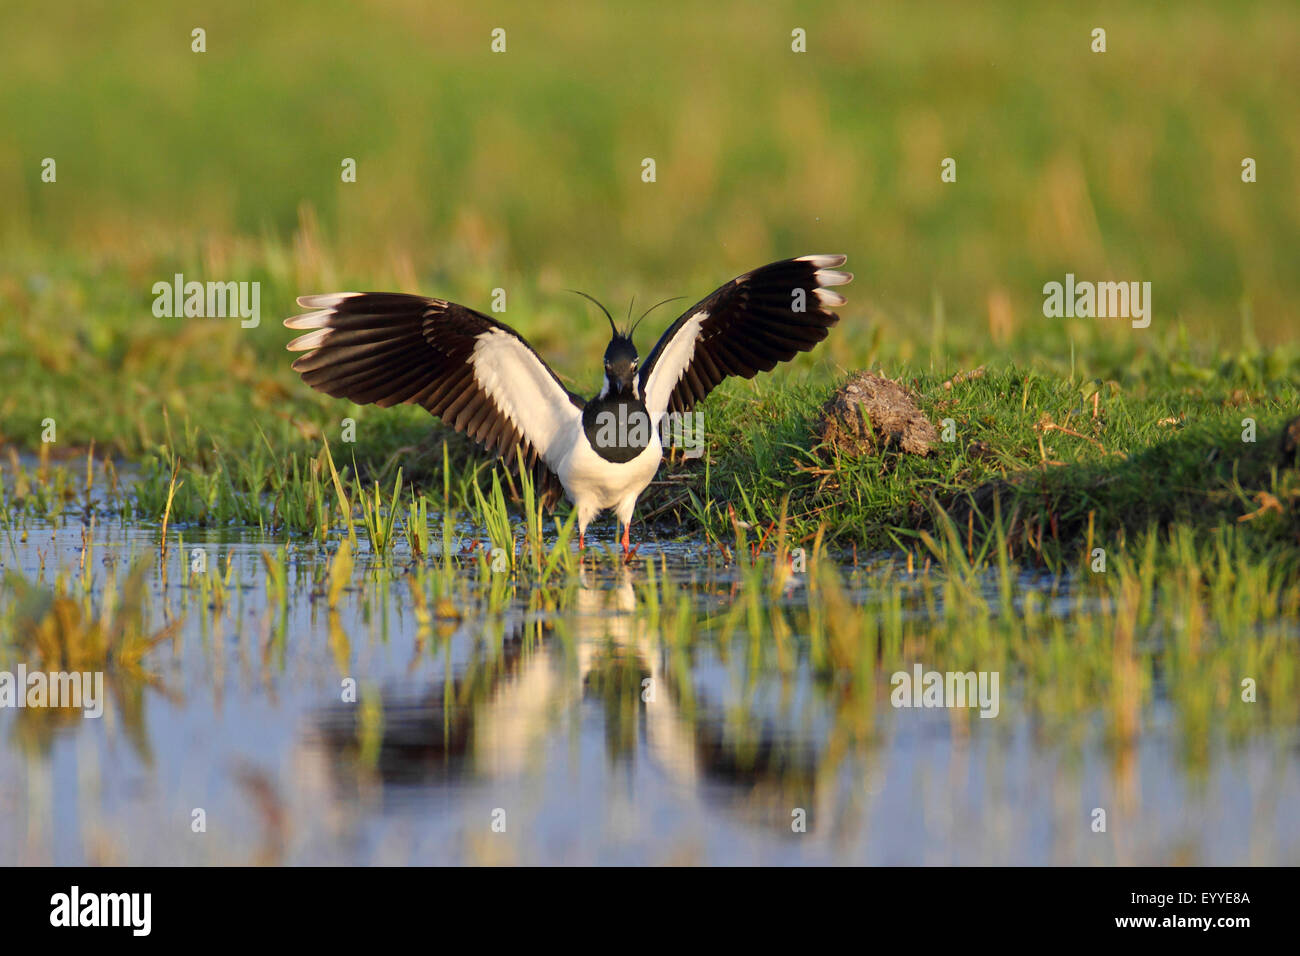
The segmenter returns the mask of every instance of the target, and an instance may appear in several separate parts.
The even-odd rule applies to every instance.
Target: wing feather
[[[347,293],[301,297],[298,304],[313,311],[284,320],[285,327],[306,332],[289,342],[288,350],[302,353],[292,365],[308,385],[331,396],[384,407],[404,403],[418,404],[446,423],[512,463],[518,450],[537,471],[546,498],[553,503],[561,489],[553,470],[564,437],[581,414],[583,400],[564,387],[555,374],[518,333],[490,317],[448,301],[395,293]]]
[[[661,337],[640,370],[640,388],[653,419],[669,411],[688,411],[729,375],[751,377],[814,347],[826,337],[839,318],[828,308],[843,304],[845,298],[828,287],[847,284],[853,276],[836,268],[846,262],[843,255],[815,255],[775,262],[736,278],[682,314]]]

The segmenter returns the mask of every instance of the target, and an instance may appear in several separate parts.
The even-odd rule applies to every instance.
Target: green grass
[[[1297,409],[1297,355],[1277,350],[1221,358],[1201,368],[1159,360],[1090,377],[1006,362],[949,388],[950,373],[889,369],[917,393],[921,407],[936,424],[951,419],[952,437],[924,458],[888,452],[853,457],[818,445],[814,432],[818,411],[836,380],[793,373],[725,385],[702,406],[707,451],[702,459],[668,461],[638,507],[653,536],[731,539],[732,516],[761,530],[777,521],[785,501],[793,538],[806,543],[821,529],[841,549],[917,548],[917,532],[934,527],[937,507],[968,523],[973,548],[986,543],[995,503],[1010,520],[1011,553],[1057,570],[1077,564],[1094,548],[1123,549],[1135,533],[1183,526],[1203,534],[1236,523],[1255,552],[1296,571],[1298,475],[1278,450],[1280,431]],[[429,515],[457,511],[477,521],[486,542],[504,549],[521,514],[533,549],[549,523],[528,500],[532,490],[416,409],[378,410],[319,400],[310,391],[294,399],[306,405],[343,405],[336,412],[358,418],[358,436],[378,433],[353,445],[334,440],[330,457],[319,437],[268,418],[269,431],[218,417],[206,428],[182,419],[141,456],[135,494],[111,499],[128,519],[160,523],[165,511],[175,527],[249,526],[324,540],[338,528],[360,531],[372,553],[385,553],[398,538],[425,540],[415,553],[428,552]],[[5,503],[14,514],[42,517],[85,498],[85,460],[64,465],[12,462],[0,471]],[[1243,441],[1243,421],[1255,420],[1255,442]]]
[[[1296,405],[1298,274],[1288,262],[1300,219],[1285,172],[1297,165],[1296,9],[1283,3],[1104,6],[1083,19],[1040,5],[943,3],[863,12],[851,3],[713,7],[681,18],[647,3],[616,14],[592,4],[555,16],[521,5],[434,16],[420,3],[386,0],[361,8],[335,3],[188,13],[146,3],[106,16],[90,5],[6,4],[0,36],[0,191],[7,197],[0,237],[0,444],[59,459],[108,456],[139,483],[110,503],[123,520],[260,529],[322,540],[342,528],[382,553],[402,536],[427,554],[430,516],[456,509],[501,543],[522,510],[537,571],[542,523],[526,503],[502,518],[497,495],[520,504],[528,492],[415,409],[358,408],[311,392],[290,372],[282,319],[299,293],[382,287],[442,295],[482,309],[505,288],[507,313],[575,390],[591,393],[604,331],[561,289],[583,287],[616,304],[672,294],[700,297],[732,275],[774,258],[812,251],[846,251],[856,275],[839,327],[814,354],[753,383],[728,382],[705,404],[707,460],[665,469],[639,508],[661,534],[731,540],[731,514],[763,530],[788,506],[791,538],[806,542],[819,530],[839,549],[918,548],[940,509],[967,523],[972,549],[988,542],[996,498],[1014,555],[1058,569],[1077,565],[1085,545],[1125,549],[1137,533],[1188,528],[1201,537],[1238,520],[1250,553],[1295,569],[1295,477],[1270,451]],[[809,432],[819,404],[847,371],[865,366],[908,382],[933,420],[954,419],[956,438],[925,460],[819,454]],[[1153,326],[1042,317],[1042,284],[1066,274],[1153,282]],[[262,324],[152,316],[151,286],[174,275],[261,282]],[[51,514],[81,500],[80,466],[36,466],[0,463],[9,516]],[[789,53],[791,26],[809,30],[810,53]],[[1106,26],[1109,52],[1088,52],[1090,29]],[[983,366],[987,375],[945,391],[951,375]],[[488,51],[492,27],[508,28],[508,53]],[[339,182],[343,156],[358,158],[358,182]],[[193,26],[208,29],[208,53],[189,51]],[[958,182],[940,183],[939,161],[957,158]],[[1240,181],[1244,155],[1258,159],[1259,182]],[[39,181],[44,156],[58,160],[58,182]],[[1245,416],[1257,420],[1258,443],[1239,440]],[[643,157],[657,159],[657,182],[640,180]],[[356,443],[342,443],[343,418],[356,420]],[[321,453],[329,441],[338,482]]]
[[[1181,526],[1204,532],[1241,521],[1251,545],[1296,569],[1300,475],[1280,451],[1280,432],[1300,406],[1296,385],[1297,359],[1276,353],[1227,358],[1207,368],[1208,377],[1151,368],[1104,379],[1084,379],[1007,364],[945,389],[946,375],[902,373],[933,423],[952,420],[953,442],[940,442],[927,458],[889,452],[851,457],[818,447],[812,433],[823,392],[809,386],[730,390],[724,399],[706,406],[711,461],[690,463],[678,480],[648,497],[643,509],[664,508],[659,499],[684,502],[668,512],[692,518],[719,538],[729,530],[728,503],[752,526],[776,522],[786,495],[795,536],[807,540],[823,523],[831,540],[870,549],[909,544],[919,529],[933,527],[935,504],[972,522],[971,536],[986,541],[995,497],[1012,521],[1013,551],[1058,569],[1077,559],[1082,545],[1123,548],[1135,532]],[[1255,420],[1254,441],[1244,441],[1246,418]],[[1270,497],[1278,504],[1253,517]]]

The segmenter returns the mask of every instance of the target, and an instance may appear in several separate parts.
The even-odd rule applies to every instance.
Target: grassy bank
[[[143,481],[117,505],[131,518],[184,527],[240,525],[309,536],[344,525],[320,453],[327,440],[345,480],[391,489],[399,468],[429,509],[475,507],[480,458],[416,409],[355,408],[308,391],[289,370],[282,319],[301,293],[372,288],[427,292],[483,309],[504,289],[506,314],[578,392],[592,393],[604,331],[561,289],[582,287],[612,304],[701,295],[757,263],[804,252],[845,252],[856,275],[836,333],[814,354],[753,383],[729,382],[704,406],[707,457],[667,466],[639,509],[655,532],[731,540],[734,517],[762,534],[786,507],[794,536],[806,542],[819,530],[845,551],[919,546],[918,532],[937,528],[936,506],[965,526],[973,551],[1002,516],[1012,555],[1061,569],[1094,547],[1123,548],[1146,530],[1235,528],[1254,554],[1294,567],[1295,481],[1277,453],[1278,431],[1297,410],[1296,271],[1288,266],[1300,213],[1281,171],[1296,166],[1295,10],[1282,3],[1097,11],[1111,42],[1105,54],[1090,51],[1092,22],[1041,6],[937,4],[862,13],[850,4],[696,10],[686,28],[651,5],[617,16],[594,5],[546,17],[524,6],[432,16],[421,4],[382,0],[361,11],[345,3],[212,12],[210,23],[148,3],[106,18],[90,8],[7,4],[0,36],[0,190],[6,198],[0,229],[0,446],[79,463],[90,448]],[[952,420],[951,439],[925,458],[819,452],[811,430],[821,401],[851,371],[864,367],[906,382],[934,423]],[[1151,281],[1153,325],[1044,317],[1041,288],[1064,277]],[[260,282],[262,322],[154,317],[151,287],[179,273],[191,279]],[[81,464],[39,478],[0,456],[7,507],[19,515],[78,500]],[[792,26],[808,30],[809,54],[789,52]],[[504,24],[507,53],[490,52],[490,31]],[[190,50],[194,26],[207,29],[207,52]],[[357,159],[356,182],[341,180],[342,159]],[[939,179],[945,157],[957,160],[956,182]],[[356,443],[342,443],[343,418],[356,420]],[[1259,165],[1255,183],[1241,180],[1245,156]],[[57,161],[57,179],[41,180],[44,159]],[[1244,418],[1255,420],[1256,442],[1242,441]],[[658,163],[653,183],[641,177],[645,157]]]
[[[1295,572],[1299,483],[1294,459],[1283,454],[1283,428],[1296,412],[1300,356],[1276,348],[1192,362],[1148,351],[1087,375],[1040,359],[925,371],[879,359],[882,370],[906,384],[944,438],[924,457],[889,449],[857,455],[818,442],[819,409],[843,374],[825,362],[755,380],[728,383],[702,406],[706,454],[694,460],[672,455],[638,507],[648,537],[691,537],[731,543],[738,522],[760,539],[785,512],[793,539],[806,544],[819,532],[844,552],[920,548],[919,532],[933,531],[946,513],[960,526],[971,552],[987,548],[998,515],[1010,555],[1058,569],[1088,565],[1093,549],[1124,550],[1136,534],[1181,528],[1203,536],[1226,526],[1240,535],[1248,551]],[[7,508],[18,514],[51,514],[84,500],[87,454],[136,472],[135,494],[114,494],[113,507],[133,519],[185,527],[255,526],[269,532],[321,537],[346,525],[324,448],[328,439],[354,522],[363,524],[362,497],[406,514],[412,502],[435,514],[457,509],[487,523],[478,493],[490,496],[494,464],[420,410],[362,408],[324,398],[296,383],[284,360],[268,361],[229,347],[230,335],[188,347],[148,386],[130,366],[133,361],[155,363],[152,334],[105,350],[120,367],[95,354],[65,358],[64,383],[42,370],[22,386],[48,398],[60,438],[43,444],[23,401],[27,441],[10,441],[38,458],[0,463]],[[519,501],[518,477],[497,471],[506,496]],[[356,419],[356,443],[340,440],[345,417]],[[7,420],[12,430],[21,416],[12,397]],[[402,495],[392,499],[399,469]],[[52,351],[63,333],[50,332]]]

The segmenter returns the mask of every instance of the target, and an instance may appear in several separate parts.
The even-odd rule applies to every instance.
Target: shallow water
[[[147,590],[154,626],[180,618],[178,633],[149,653],[150,685],[111,676],[103,718],[0,708],[0,864],[292,863],[297,864],[591,863],[813,864],[1294,863],[1300,860],[1300,779],[1292,726],[1229,741],[1216,731],[1194,741],[1158,687],[1133,744],[1118,746],[1106,737],[1100,702],[1086,702],[1071,715],[1067,734],[1026,708],[1016,674],[1003,673],[998,718],[981,719],[966,711],[893,708],[887,672],[868,674],[865,688],[814,664],[799,633],[776,637],[772,618],[807,605],[806,585],[797,574],[773,603],[764,592],[759,618],[724,616],[748,595],[745,576],[696,544],[645,542],[657,582],[644,561],[627,570],[605,560],[554,587],[511,586],[471,564],[440,581],[454,616],[421,625],[411,599],[412,560],[399,547],[389,570],[359,564],[354,586],[331,614],[318,583],[330,555],[310,542],[290,545],[288,596],[282,607],[268,589],[263,557],[284,542],[254,534],[180,529],[185,548],[158,560],[158,530],[109,521],[92,531],[92,594],[101,599],[107,575],[141,557],[151,563]],[[84,527],[28,521],[26,540],[2,540],[4,570],[51,582],[58,567],[79,573]],[[185,579],[192,548],[201,546],[211,567],[230,568],[231,589],[223,606]],[[650,605],[656,587],[682,601],[693,626],[672,635]],[[892,559],[881,555],[860,569],[845,568],[853,604],[870,604],[875,570]],[[1109,808],[1107,833],[1089,828],[1093,807]],[[1047,588],[1044,576],[1025,574],[1017,585],[1027,593]],[[359,701],[344,701],[347,677],[356,680]],[[1067,588],[1048,605],[1068,614]]]

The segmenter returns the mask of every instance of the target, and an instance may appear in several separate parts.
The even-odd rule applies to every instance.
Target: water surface
[[[648,540],[630,569],[602,558],[542,588],[466,561],[455,571],[429,576],[430,557],[415,561],[400,545],[385,568],[359,555],[354,585],[330,612],[322,584],[332,548],[295,540],[287,549],[288,589],[283,603],[269,587],[265,562],[284,540],[248,532],[177,529],[185,544],[160,560],[157,529],[98,519],[94,528],[68,519],[26,522],[26,538],[3,541],[3,568],[51,587],[59,569],[78,579],[88,535],[93,600],[136,559],[149,562],[146,594],[153,626],[180,621],[176,634],[149,653],[147,683],[112,675],[103,718],[0,708],[0,864],[478,864],[1029,864],[1294,863],[1300,860],[1294,726],[1235,736],[1190,728],[1158,685],[1138,717],[1139,733],[1125,744],[1108,734],[1105,702],[1084,700],[1045,723],[1020,672],[1001,673],[999,716],[983,720],[970,711],[891,707],[888,662],[843,674],[818,660],[808,633],[808,581],[797,573],[775,593],[698,543]],[[895,559],[880,555],[865,565],[842,568],[852,608],[872,608],[874,582]],[[230,581],[223,601],[186,574],[195,547]],[[411,588],[423,566],[432,618],[422,624]],[[1071,614],[1068,582],[1056,582],[1047,611]],[[919,647],[916,657],[927,668],[946,670],[941,650]],[[1026,572],[1016,588],[1046,594],[1051,579]],[[921,623],[943,609],[918,600],[902,611]],[[1094,833],[1089,823],[1095,807],[1108,809],[1107,832]]]

